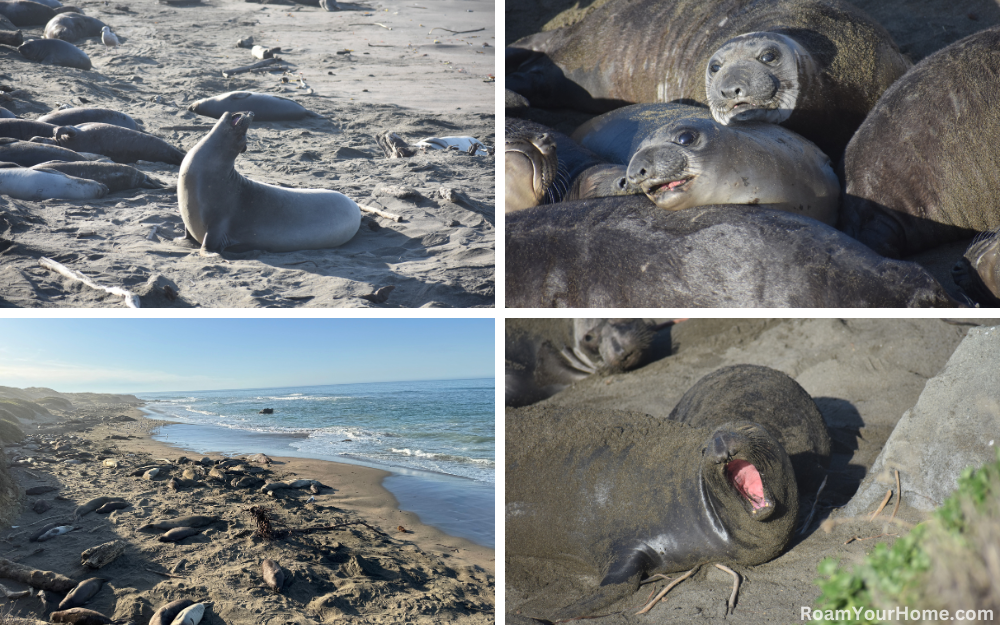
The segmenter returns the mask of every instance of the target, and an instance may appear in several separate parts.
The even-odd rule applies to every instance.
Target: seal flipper
[[[228,247],[232,246],[234,242],[229,239],[224,230],[221,228],[217,230],[207,231],[203,239],[201,251],[203,255],[214,252],[221,252]]]
[[[615,559],[611,564],[599,588],[595,593],[560,610],[552,619],[557,621],[589,615],[635,592],[639,587],[642,576],[656,565],[654,559],[643,549],[631,549]]]

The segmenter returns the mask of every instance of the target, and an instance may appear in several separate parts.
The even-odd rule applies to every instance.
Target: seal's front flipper
[[[202,244],[200,252],[202,256],[220,256],[219,252],[222,252],[225,248],[230,247],[233,243],[224,232],[221,228],[220,229],[206,232]]]
[[[199,243],[191,233],[190,233],[185,226],[183,236],[172,239],[173,241],[178,243],[187,242]]]

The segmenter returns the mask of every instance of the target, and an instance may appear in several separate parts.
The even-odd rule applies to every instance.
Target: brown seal
[[[186,599],[179,599],[161,606],[154,614],[150,620],[148,625],[171,625],[174,619],[181,611],[194,604],[193,601]]]
[[[1000,307],[1000,232],[992,232],[976,238],[952,270],[954,281],[973,301],[983,306]]]
[[[80,583],[69,592],[58,606],[58,610],[65,610],[81,606],[91,599],[101,588],[106,580],[99,578],[90,578]]]
[[[265,582],[273,591],[280,592],[285,580],[285,573],[277,562],[271,559],[265,559],[262,563],[262,575]]]
[[[997,188],[1000,184],[1000,153],[995,149],[994,138],[1000,130],[1000,111],[992,104],[992,77],[1000,73],[1000,57],[994,53],[1000,46],[1000,27],[993,27],[968,36],[923,59],[885,93],[850,143],[844,157],[846,189],[839,228],[883,255],[898,258],[949,242],[1000,228],[1000,203],[997,199]]]
[[[69,623],[75,625],[106,625],[112,623],[111,619],[101,613],[83,608],[77,607],[69,609],[53,612],[50,616],[52,623]]]

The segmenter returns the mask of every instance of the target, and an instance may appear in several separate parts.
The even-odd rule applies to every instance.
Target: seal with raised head
[[[1000,203],[996,191],[1000,181],[1000,153],[996,150],[994,138],[1000,130],[1000,111],[991,104],[994,78],[1000,70],[1000,58],[994,53],[1000,46],[1000,27],[993,27],[966,37],[925,58],[886,91],[847,147],[844,159],[845,187],[840,229],[887,257],[902,257],[949,242],[1000,228]]]
[[[43,37],[49,39],[58,39],[72,43],[91,37],[100,37],[105,23],[96,18],[77,13],[61,13],[54,17],[46,24]]]
[[[830,437],[823,417],[811,396],[793,379],[786,374],[769,367],[748,364],[723,367],[703,377],[682,396],[667,418],[698,427],[715,427],[732,420],[748,420],[764,426],[786,451],[794,468],[801,495],[813,494],[823,479],[830,461]]]
[[[309,111],[296,102],[290,99],[270,94],[245,91],[235,91],[196,101],[187,108],[197,114],[219,119],[224,113],[252,112],[256,121],[294,121],[309,115]]]
[[[225,249],[240,250],[256,249],[278,252],[337,247],[349,241],[360,228],[360,209],[355,202],[342,193],[319,189],[288,189],[250,180],[239,174],[234,167],[236,157],[247,149],[246,135],[254,114],[224,112],[213,128],[186,156],[181,166],[178,183],[178,199],[187,234],[202,245],[202,252],[219,252]]]
[[[591,12],[577,24],[525,37],[507,47],[507,87],[526,97],[533,106],[545,108],[566,107],[600,113],[628,103],[683,102],[709,105],[708,89],[715,89],[726,103],[719,111],[736,109],[745,114],[751,106],[766,111],[784,109],[782,123],[814,142],[836,161],[855,130],[883,91],[911,65],[884,29],[865,13],[843,0],[637,0],[612,0]],[[762,55],[751,57],[759,48],[731,40],[753,33]],[[711,74],[705,79],[713,58],[724,79],[719,85]],[[752,91],[752,98],[742,98],[744,89]],[[725,65],[736,64],[731,73]]]
[[[506,554],[560,560],[577,572],[596,575],[601,585],[589,596],[550,616],[560,619],[588,615],[636,591],[643,577],[688,570],[703,564],[757,565],[780,555],[792,537],[799,508],[795,476],[787,453],[763,425],[736,420],[716,428],[694,428],[682,423],[635,413],[586,409],[558,409],[535,406],[506,411]]]
[[[656,330],[655,325],[642,319],[508,319],[505,323],[505,404],[509,406],[524,406],[552,396],[574,382],[597,373],[613,373],[630,370],[644,364]]]
[[[45,64],[55,65],[87,70],[92,69],[92,63],[88,55],[78,47],[68,42],[58,39],[32,39],[19,46],[18,50],[25,58]]]
[[[92,122],[108,124],[119,126],[133,130],[139,130],[137,123],[132,117],[125,113],[109,109],[99,108],[75,107],[54,111],[38,118],[37,121],[52,124],[58,126],[72,126]]]
[[[162,139],[146,133],[111,124],[89,122],[75,126],[58,126],[53,131],[53,139],[57,145],[79,152],[86,152],[104,155],[119,163],[133,163],[139,160],[161,162],[179,166],[184,159],[185,153]]]
[[[532,208],[510,214],[505,221],[506,253],[506,306],[511,307],[762,307],[947,307],[960,305],[928,272],[915,263],[886,259],[839,231],[813,219],[761,206],[708,206],[679,211],[661,211],[645,197],[630,196],[576,201]]]
[[[605,160],[627,165],[627,185],[639,189],[660,208],[675,210],[714,204],[767,204],[777,209],[811,217],[829,225],[836,223],[839,203],[839,182],[827,156],[812,143],[788,129],[765,122],[746,122],[726,126],[712,119],[705,110],[680,104],[639,104],[621,108],[592,119],[576,130],[573,138]]]

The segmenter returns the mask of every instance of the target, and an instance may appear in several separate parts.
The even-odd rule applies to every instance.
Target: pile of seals
[[[981,242],[955,270],[955,284],[942,285],[922,266],[905,261],[893,266],[905,279],[881,294],[888,262],[1000,229],[1000,205],[991,192],[1000,182],[1000,162],[989,139],[1000,120],[987,93],[999,68],[989,52],[1000,43],[1000,27],[990,28],[950,45],[913,66],[881,25],[845,0],[709,0],[610,0],[571,25],[522,37],[506,49],[506,180],[508,305],[519,306],[599,305],[604,306],[949,306],[998,303],[996,264]],[[747,257],[689,238],[704,231],[703,218],[665,213],[707,207],[714,226],[737,230],[753,222],[761,254]],[[813,280],[796,272],[762,279],[761,272],[772,267],[819,266],[834,256],[839,267],[823,272],[833,287],[814,297],[770,297],[740,285],[748,280],[783,292],[810,291]],[[595,275],[579,270],[580,259],[601,255],[606,264]],[[536,121],[560,122],[576,126],[566,135]],[[599,115],[580,125],[566,109]],[[624,218],[628,240],[609,233]],[[632,281],[656,282],[658,290],[642,292]],[[753,246],[739,238],[735,245],[746,252]],[[806,219],[770,215],[777,209]],[[541,251],[535,233],[543,231],[546,243]],[[802,235],[794,241],[785,235],[792,227]],[[539,109],[561,109],[556,117]],[[583,298],[572,293],[598,291]]]

